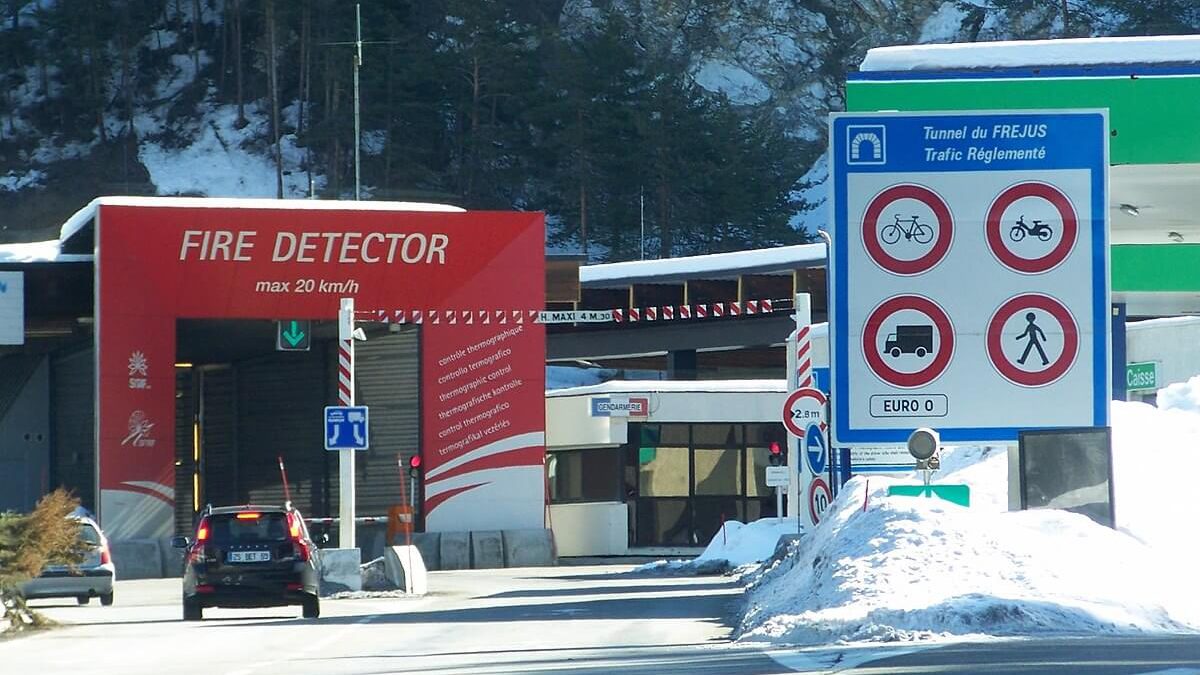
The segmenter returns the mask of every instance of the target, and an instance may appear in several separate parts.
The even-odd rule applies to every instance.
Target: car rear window
[[[254,542],[287,540],[288,530],[285,514],[278,512],[262,512],[256,518],[246,517],[240,518],[236,516],[250,514],[218,514],[210,517],[211,540],[215,545],[230,544],[234,545]]]
[[[100,534],[91,524],[81,523],[79,529],[79,535],[81,540],[93,546],[99,546],[101,542]]]

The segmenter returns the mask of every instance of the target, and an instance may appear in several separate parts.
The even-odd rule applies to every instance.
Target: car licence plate
[[[229,553],[228,561],[232,563],[259,562],[268,562],[272,559],[269,551],[234,551]]]

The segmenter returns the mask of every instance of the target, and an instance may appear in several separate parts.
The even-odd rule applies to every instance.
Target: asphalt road
[[[321,620],[301,620],[299,608],[252,610],[206,610],[203,623],[182,622],[178,580],[118,581],[116,605],[76,607],[74,601],[38,601],[31,603],[63,626],[30,636],[0,640],[0,673],[150,675],[371,675],[387,673],[423,673],[432,675],[537,674],[642,675],[680,673],[707,675],[763,675],[842,672],[851,675],[1046,675],[1200,675],[1200,636],[1164,636],[1131,638],[1021,639],[937,645],[844,645],[799,649],[730,643],[731,618],[742,590],[724,577],[650,578],[625,575],[629,567],[605,566],[442,572],[430,574],[431,595],[421,598],[369,598],[323,601]]]
[[[562,567],[432,573],[429,596],[422,598],[383,598],[323,601],[320,620],[299,619],[299,608],[252,610],[206,610],[203,623],[182,623],[178,580],[118,582],[115,606],[74,606],[74,602],[42,601],[31,603],[65,626],[36,635],[0,641],[0,671],[44,675],[95,673],[134,674],[319,675],[406,673],[481,675],[487,673],[612,673],[621,675],[675,673],[767,675],[792,672],[759,650],[729,644],[729,618],[741,588],[727,578],[636,578],[616,573],[629,568],[599,567]]]

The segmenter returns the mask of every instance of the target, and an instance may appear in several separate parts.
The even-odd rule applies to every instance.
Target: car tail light
[[[207,516],[201,519],[197,529],[196,540],[188,555],[188,562],[203,562],[206,554],[206,543],[209,537],[209,521]]]
[[[106,543],[102,543],[99,549],[100,556],[100,560],[101,564],[111,564],[111,557],[109,549]]]
[[[303,591],[303,584],[299,583],[287,583],[287,590],[292,591]]]
[[[289,535],[292,540],[295,556],[302,561],[308,561],[311,554],[308,543],[304,540],[302,524],[298,514],[289,510],[287,514],[287,518],[289,529]]]
[[[261,517],[261,513],[246,512],[242,513],[238,513],[236,516],[237,519],[242,520],[255,520]]]
[[[213,593],[215,590],[215,586],[206,584],[196,585],[196,593]]]

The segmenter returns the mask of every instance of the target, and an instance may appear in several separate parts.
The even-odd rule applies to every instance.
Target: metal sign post
[[[340,406],[354,406],[354,298],[341,298],[338,320],[338,392]],[[339,451],[339,548],[347,549],[356,548],[355,527],[355,449],[344,449]]]

